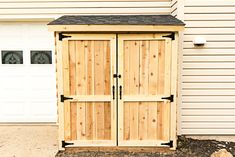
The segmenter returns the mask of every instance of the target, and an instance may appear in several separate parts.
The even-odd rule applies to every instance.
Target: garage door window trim
[[[23,51],[21,50],[2,50],[1,53],[2,60],[2,64],[23,64]]]
[[[31,64],[52,64],[52,51],[50,50],[31,50],[30,53]]]

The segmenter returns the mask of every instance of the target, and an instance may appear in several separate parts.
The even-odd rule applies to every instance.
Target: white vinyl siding
[[[177,17],[178,9],[178,0],[172,0],[171,3],[171,15],[175,17]]]
[[[64,0],[39,0],[35,1],[29,0],[0,0],[0,19],[23,18],[56,18],[63,15],[90,14],[88,15],[95,14],[153,14],[170,14],[171,8],[171,0],[125,0],[127,1],[121,0],[72,0],[68,1]]]
[[[181,86],[180,94],[181,94],[180,112],[181,116],[180,133],[183,134],[235,134],[235,21],[235,0],[185,0],[184,15],[184,20],[186,24],[186,28],[184,32],[183,43],[183,48]],[[194,47],[192,41],[196,36],[205,37],[207,41],[205,46],[201,48]]]

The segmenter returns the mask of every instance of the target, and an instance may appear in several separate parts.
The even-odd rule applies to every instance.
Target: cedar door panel
[[[112,86],[115,84],[112,76],[115,67],[111,64],[115,65],[114,60],[115,49],[112,47],[116,44],[113,35],[83,35],[72,35],[72,37],[63,39],[63,66],[64,96],[74,99],[64,100],[64,139],[66,142],[75,143],[71,146],[108,146],[116,144],[116,118],[114,115],[116,109],[112,94]]]
[[[118,128],[119,130],[119,140],[118,142],[120,146],[161,146],[161,143],[169,142],[170,138],[170,101],[161,98],[170,96],[171,68],[171,39],[155,38],[154,35],[119,35],[119,72],[122,76],[120,82],[119,82],[122,94],[122,98],[119,98],[118,106],[119,110],[118,114],[119,120]]]

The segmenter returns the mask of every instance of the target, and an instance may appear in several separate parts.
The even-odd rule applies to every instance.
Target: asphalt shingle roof
[[[169,25],[184,26],[184,23],[178,19],[170,15],[102,15],[82,16],[78,15],[76,16],[63,16],[49,23],[48,25]]]

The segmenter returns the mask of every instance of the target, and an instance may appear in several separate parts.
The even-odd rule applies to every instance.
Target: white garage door
[[[7,22],[3,23],[0,23],[0,75],[0,122],[56,122],[56,83],[54,59],[54,53],[53,33],[47,31],[47,22],[20,22],[16,23]]]

